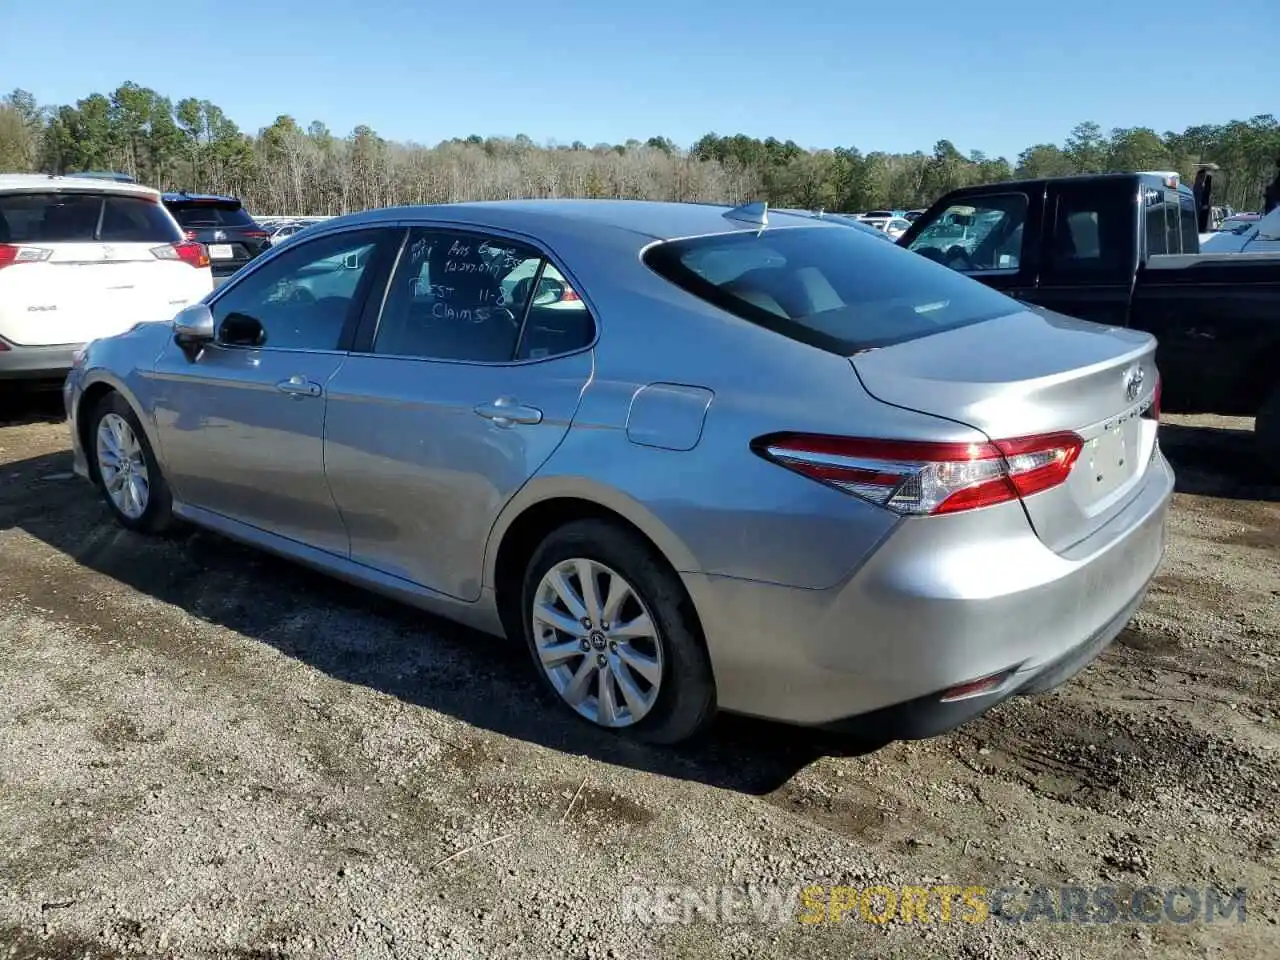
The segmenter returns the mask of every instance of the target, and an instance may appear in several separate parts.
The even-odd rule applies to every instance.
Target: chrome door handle
[[[498,426],[509,427],[518,424],[536,424],[541,422],[543,418],[542,411],[534,407],[524,405],[514,398],[506,396],[502,396],[491,402],[477,405],[473,410],[476,414],[492,421]]]
[[[322,395],[322,388],[320,384],[308,380],[300,375],[295,375],[287,379],[277,382],[275,386],[281,392],[299,399],[306,397],[318,397]]]

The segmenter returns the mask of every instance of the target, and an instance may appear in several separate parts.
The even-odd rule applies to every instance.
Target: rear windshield
[[[20,244],[83,242],[125,242],[170,243],[181,239],[181,235],[158,202],[130,196],[84,192],[0,194],[0,242]]]
[[[228,226],[237,227],[254,225],[252,219],[239,203],[229,203],[206,202],[202,203],[190,203],[168,204],[171,211],[183,227],[213,226]]]
[[[648,267],[683,289],[743,319],[818,348],[843,355],[910,340],[1017,312],[1023,308],[1015,301],[940,264],[853,230],[833,226],[792,228],[725,234],[663,243],[650,248],[644,256]]]

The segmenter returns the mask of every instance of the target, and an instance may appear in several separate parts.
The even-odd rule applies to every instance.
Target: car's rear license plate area
[[[213,244],[208,247],[209,255],[212,259],[229,259],[233,258],[233,250],[231,245],[225,244]]]
[[[1132,429],[1128,422],[1108,427],[1085,445],[1081,458],[1090,472],[1094,498],[1103,496],[1119,487],[1134,474],[1136,467],[1138,431]]]

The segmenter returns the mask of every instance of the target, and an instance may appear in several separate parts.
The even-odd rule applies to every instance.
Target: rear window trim
[[[701,301],[737,318],[792,340],[841,357],[853,357],[867,352],[925,338],[936,333],[906,333],[901,336],[867,339],[852,347],[848,339],[822,332],[803,323],[756,306],[729,293],[682,263],[679,256],[690,242],[757,236],[763,231],[742,230],[655,241],[640,252],[643,264],[659,278]],[[935,331],[943,333],[1010,315],[1027,308],[1014,299],[1007,297],[1010,309],[988,314],[979,314],[963,322]],[[796,225],[780,228],[787,231],[847,230],[851,227]],[[1000,293],[990,288],[984,288],[990,293]],[[864,237],[869,243],[875,238]]]

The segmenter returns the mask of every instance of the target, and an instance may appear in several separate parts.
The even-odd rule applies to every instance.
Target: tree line
[[[1005,179],[1106,171],[1175,170],[1190,182],[1199,163],[1218,164],[1214,197],[1239,209],[1257,209],[1280,156],[1280,122],[1271,114],[1159,133],[1148,127],[1119,128],[1106,132],[1093,122],[1078,123],[1062,144],[1031,144],[1012,161],[975,150],[965,156],[949,139],[938,140],[930,153],[863,152],[856,147],[809,150],[789,140],[708,134],[686,149],[661,136],[615,144],[535,144],[528,136],[454,138],[432,146],[385,140],[364,124],[342,137],[317,120],[304,127],[285,114],[255,134],[246,133],[212,101],[190,97],[175,101],[149,88],[127,81],[109,94],[93,93],[71,105],[44,106],[21,88],[0,99],[0,171],[63,173],[113,169],[159,188],[234,194],[257,214],[335,214],[391,204],[567,196],[737,202],[766,198],[772,205],[836,211],[924,207],[948,189]]]

